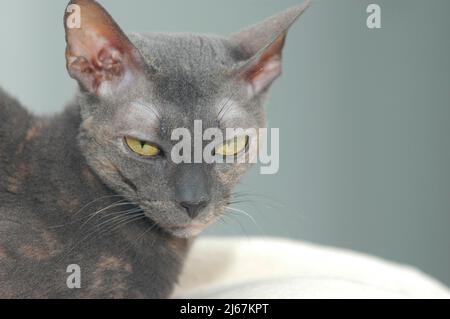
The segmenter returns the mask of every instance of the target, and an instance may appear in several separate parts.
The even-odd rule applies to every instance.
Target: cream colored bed
[[[263,238],[213,238],[205,237],[197,240],[192,249],[179,284],[174,295],[175,298],[324,298],[450,298],[450,291],[436,280],[411,267],[397,264],[362,254],[345,250],[286,240]]]

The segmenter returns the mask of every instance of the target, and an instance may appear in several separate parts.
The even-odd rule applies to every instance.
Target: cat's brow
[[[221,100],[218,104],[219,110],[218,116],[217,118],[219,123],[225,123],[237,117],[240,114],[239,110],[240,111],[238,103],[236,102],[231,98]]]
[[[144,108],[150,111],[156,118],[159,122],[161,119],[161,118],[158,112],[154,107],[153,105],[149,104],[146,103],[141,101],[138,101],[133,103],[133,106],[140,108]]]
[[[145,134],[151,134],[157,130],[161,121],[160,120],[161,117],[155,108],[147,103],[137,102],[132,102],[128,107],[123,109],[117,115],[119,126],[121,129],[126,130],[130,129],[130,127]]]

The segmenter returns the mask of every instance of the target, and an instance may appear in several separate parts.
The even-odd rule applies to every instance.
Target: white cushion
[[[194,244],[174,296],[176,298],[245,298],[250,299],[281,298],[285,299],[294,298],[450,298],[450,291],[434,279],[411,267],[397,264],[359,253],[288,240],[263,238],[213,238],[205,237],[197,240]]]

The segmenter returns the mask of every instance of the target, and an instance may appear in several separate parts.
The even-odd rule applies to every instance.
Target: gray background
[[[416,266],[450,284],[450,139],[450,112],[449,99],[450,69],[449,20],[450,1],[372,0],[382,6],[382,29],[374,31],[365,26],[367,1],[349,0],[318,0],[290,33],[285,53],[285,74],[273,89],[268,109],[271,127],[281,128],[281,171],[275,176],[262,176],[255,170],[243,182],[239,190],[254,194],[252,203],[238,206],[254,216],[257,226],[244,216],[234,216],[228,223],[214,227],[207,233],[234,235],[268,235],[289,237],[358,250]],[[76,87],[65,71],[62,17],[66,1],[44,0],[0,0],[0,84],[36,112],[47,113],[61,110],[65,101],[72,97]],[[192,0],[112,1],[102,0],[104,4],[126,31],[188,31],[227,34],[300,2],[295,0]]]

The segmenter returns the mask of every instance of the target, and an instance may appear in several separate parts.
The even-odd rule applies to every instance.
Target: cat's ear
[[[78,81],[82,88],[93,94],[100,96],[106,96],[130,84],[134,78],[141,74],[143,66],[143,60],[139,52],[104,8],[94,0],[71,0],[67,8],[64,20],[67,46],[66,51],[66,63],[69,74]]]
[[[242,50],[246,59],[245,63],[239,67],[237,76],[245,81],[250,85],[254,94],[258,94],[268,89],[275,79],[281,75],[282,69],[282,52],[285,42],[288,30],[297,20],[308,7],[311,1],[307,0],[301,5],[291,8],[260,23],[245,29],[231,36],[231,42]]]

